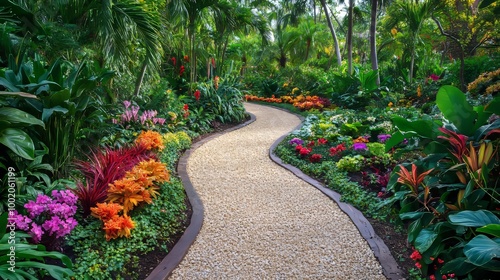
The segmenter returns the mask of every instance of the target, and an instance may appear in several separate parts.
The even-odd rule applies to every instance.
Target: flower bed
[[[436,116],[422,115],[415,111],[393,108],[383,113],[394,113],[387,122],[388,117],[371,115],[367,117],[359,111],[355,116],[340,110],[310,115],[300,130],[294,132],[279,145],[276,152],[282,159],[323,180],[330,187],[340,192],[343,199],[357,207],[368,216],[384,218],[389,214],[405,227],[408,242],[412,247],[413,253],[409,256],[415,267],[409,271],[413,277],[431,279],[492,279],[498,277],[498,257],[494,252],[500,249],[499,215],[500,199],[498,188],[498,170],[500,166],[498,159],[500,125],[498,97],[485,106],[472,107],[468,102],[464,93],[454,87],[444,86],[438,91],[436,103],[442,113]]]

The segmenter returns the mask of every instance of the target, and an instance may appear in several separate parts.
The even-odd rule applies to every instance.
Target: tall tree
[[[371,0],[371,11],[370,32],[370,56],[372,68],[372,70],[377,71],[377,85],[380,85],[380,76],[378,72],[378,60],[377,56],[376,37],[377,14],[378,2],[378,0]]]
[[[337,64],[340,68],[342,61],[341,55],[340,51],[340,48],[336,32],[333,26],[331,19],[329,15],[328,8],[325,0],[321,0],[321,4],[323,8],[328,26],[330,30],[332,37],[334,41],[334,45],[337,59]]]
[[[348,28],[346,44],[347,44],[347,49],[348,55],[347,53],[348,59],[348,73],[352,75],[352,59],[353,61],[352,53],[353,37],[354,19],[353,21],[354,15],[354,0],[349,0],[348,13]]]

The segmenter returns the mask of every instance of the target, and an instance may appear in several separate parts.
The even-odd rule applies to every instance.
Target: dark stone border
[[[193,211],[190,223],[181,237],[173,248],[157,267],[150,273],[146,280],[164,280],[168,278],[172,272],[181,262],[196,239],[202,227],[204,216],[204,208],[202,203],[191,182],[187,173],[187,163],[192,152],[207,142],[226,133],[239,129],[253,123],[256,119],[255,115],[249,113],[250,117],[250,120],[236,126],[227,129],[221,132],[216,133],[193,144],[190,149],[187,150],[178,161],[177,170],[179,178],[180,177]]]
[[[381,265],[384,274],[388,279],[395,280],[403,279],[402,272],[387,246],[384,242],[375,232],[372,226],[360,211],[351,205],[340,201],[341,195],[333,190],[326,187],[321,183],[302,172],[301,170],[294,166],[284,163],[279,157],[274,154],[274,149],[289,135],[285,134],[273,143],[269,150],[269,156],[274,162],[293,173],[294,175],[308,183],[319,190],[324,194],[337,203],[339,207],[352,221],[358,229],[363,238],[367,241],[375,256]],[[269,106],[270,107],[285,111],[298,117],[303,122],[291,131],[298,129],[303,125],[304,117],[301,116],[288,111],[286,109]]]

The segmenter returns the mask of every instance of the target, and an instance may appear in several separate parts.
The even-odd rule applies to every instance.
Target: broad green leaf
[[[498,96],[494,99],[484,107],[484,111],[487,112],[493,113],[497,115],[500,115],[500,96],[499,98]]]
[[[440,88],[436,97],[436,104],[443,114],[445,118],[455,125],[460,133],[470,136],[474,134],[475,130],[476,119],[478,118],[478,114],[471,105],[467,102],[465,94],[457,88],[453,86],[445,85]]]
[[[458,276],[462,276],[467,274],[476,268],[476,266],[471,263],[465,257],[461,257],[452,260],[448,262],[446,262],[440,270],[441,274],[446,274],[453,273],[457,275]]]
[[[494,258],[498,258],[500,255],[500,238],[491,239],[484,235],[478,235],[466,244],[464,248],[464,253],[469,261],[473,264],[478,266],[482,266],[490,261]]]
[[[439,126],[437,123],[432,120],[424,120],[408,121],[408,120],[398,116],[392,116],[392,120],[395,126],[399,129],[404,132],[410,132],[412,131],[418,134],[419,136],[427,138],[434,139],[437,137],[437,133]]]
[[[48,121],[48,120],[52,115],[55,112],[59,112],[65,114],[68,112],[68,109],[58,106],[51,108],[45,108],[43,109],[42,118],[43,121]]]
[[[39,98],[35,95],[29,93],[23,92],[10,92],[0,91],[0,95],[8,95],[19,96],[28,98],[32,98],[36,99]]]
[[[16,266],[21,267],[29,268],[30,267],[42,269],[47,271],[53,278],[58,279],[63,279],[68,276],[73,276],[74,274],[72,270],[68,268],[65,268],[54,265],[50,265],[42,263],[37,262],[25,261],[27,262],[16,263]]]
[[[58,91],[51,94],[46,105],[46,107],[58,107],[56,106],[66,107],[66,104],[69,100],[71,96],[69,89],[65,89]]]
[[[495,215],[491,212],[486,210],[479,210],[475,211],[465,210],[455,214],[451,214],[448,218],[451,224],[470,227],[480,227],[485,226],[491,224],[500,224],[500,219]]]
[[[15,153],[21,157],[30,160],[34,160],[34,154],[35,150],[33,142],[29,135],[23,131],[19,129],[13,128],[8,128],[0,131],[0,143],[6,146]]]
[[[492,235],[496,237],[500,237],[500,224],[491,224],[487,225],[477,229],[476,231],[479,232],[486,233]]]
[[[419,234],[415,240],[415,248],[420,252],[424,252],[428,250],[431,246],[438,236],[439,235],[435,232],[431,230],[427,229],[422,229]]]
[[[39,125],[45,128],[45,126],[43,122],[39,119],[28,113],[19,109],[10,107],[4,107],[0,108],[0,122],[7,122],[15,126],[32,125]]]

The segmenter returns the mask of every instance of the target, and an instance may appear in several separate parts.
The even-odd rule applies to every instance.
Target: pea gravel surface
[[[193,186],[204,205],[205,213],[203,225],[199,234],[183,260],[168,279],[386,279],[382,273],[382,269],[368,245],[350,219],[338,208],[337,204],[319,191],[269,159],[269,148],[278,138],[294,129],[301,122],[296,116],[274,108],[246,103],[246,110],[256,116],[256,121],[245,127],[220,136],[204,144],[194,151],[188,160],[187,171]]]

